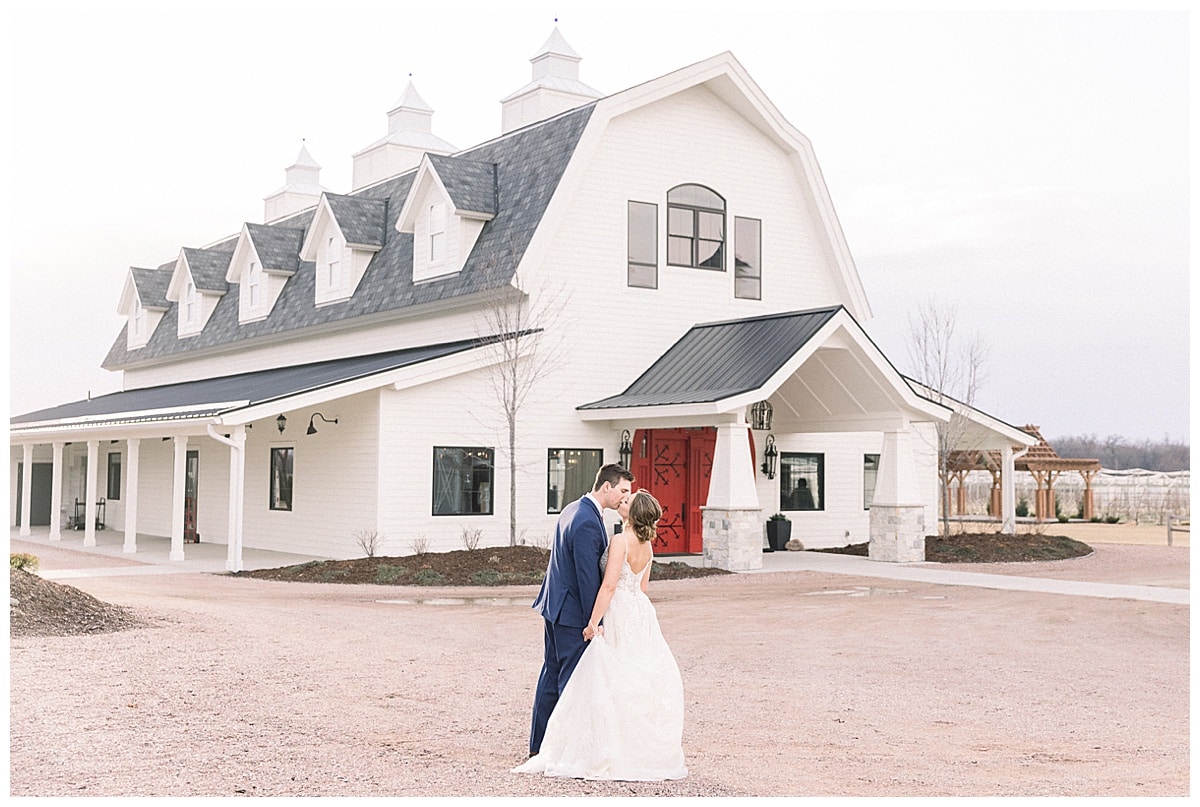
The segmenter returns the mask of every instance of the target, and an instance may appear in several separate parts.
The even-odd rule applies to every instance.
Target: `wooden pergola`
[[[1091,519],[1094,515],[1091,481],[1102,468],[1099,459],[1071,459],[1059,457],[1041,434],[1038,426],[1026,425],[1021,429],[1039,441],[1014,461],[1014,471],[1028,471],[1034,478],[1036,487],[1033,515],[1040,520],[1055,518],[1054,483],[1063,472],[1079,472],[1084,480],[1083,507],[1083,519]],[[956,485],[954,507],[956,514],[966,514],[966,498],[965,477],[972,470],[987,470],[992,476],[992,485],[988,512],[993,515],[1000,514],[1002,473],[1000,452],[971,450],[952,452],[947,463],[948,474]]]

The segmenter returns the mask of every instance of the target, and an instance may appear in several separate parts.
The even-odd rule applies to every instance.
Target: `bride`
[[[550,716],[540,752],[513,770],[520,773],[543,773],[548,776],[631,781],[653,781],[684,778],[687,774],[681,743],[683,716],[683,689],[678,666],[661,633],[654,606],[646,596],[653,556],[652,543],[662,511],[658,502],[647,491],[638,491],[618,510],[624,522],[622,531],[610,540],[603,581],[584,635],[590,642]]]

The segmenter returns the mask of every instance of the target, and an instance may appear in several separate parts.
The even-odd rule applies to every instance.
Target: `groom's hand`
[[[595,636],[603,634],[603,626],[598,626],[594,627],[591,625],[587,625],[583,631],[583,637],[585,641],[591,641]]]

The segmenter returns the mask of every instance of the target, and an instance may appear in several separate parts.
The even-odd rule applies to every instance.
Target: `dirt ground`
[[[311,796],[885,795],[1182,796],[1189,794],[1189,608],[1180,605],[795,572],[656,581],[650,592],[683,675],[686,698],[684,747],[691,775],[680,782],[647,784],[564,781],[508,773],[524,759],[533,688],[540,664],[542,623],[529,607],[537,586],[474,587],[337,586],[193,574],[77,578],[69,584],[148,621],[148,627],[94,635],[10,639],[10,789],[12,795]],[[1112,544],[1084,558],[1038,564],[970,564],[970,571],[1188,587],[1188,548]],[[44,569],[52,569],[66,550],[38,551]]]

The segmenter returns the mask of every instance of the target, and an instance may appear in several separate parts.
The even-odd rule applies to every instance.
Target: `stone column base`
[[[920,505],[890,505],[872,504],[870,509],[869,546],[869,559],[876,561],[905,563],[912,562],[923,562],[925,558],[925,536],[924,507]]]
[[[702,522],[703,566],[707,568],[719,568],[731,571],[741,571],[763,568],[763,525],[760,508],[737,508],[701,507]]]

